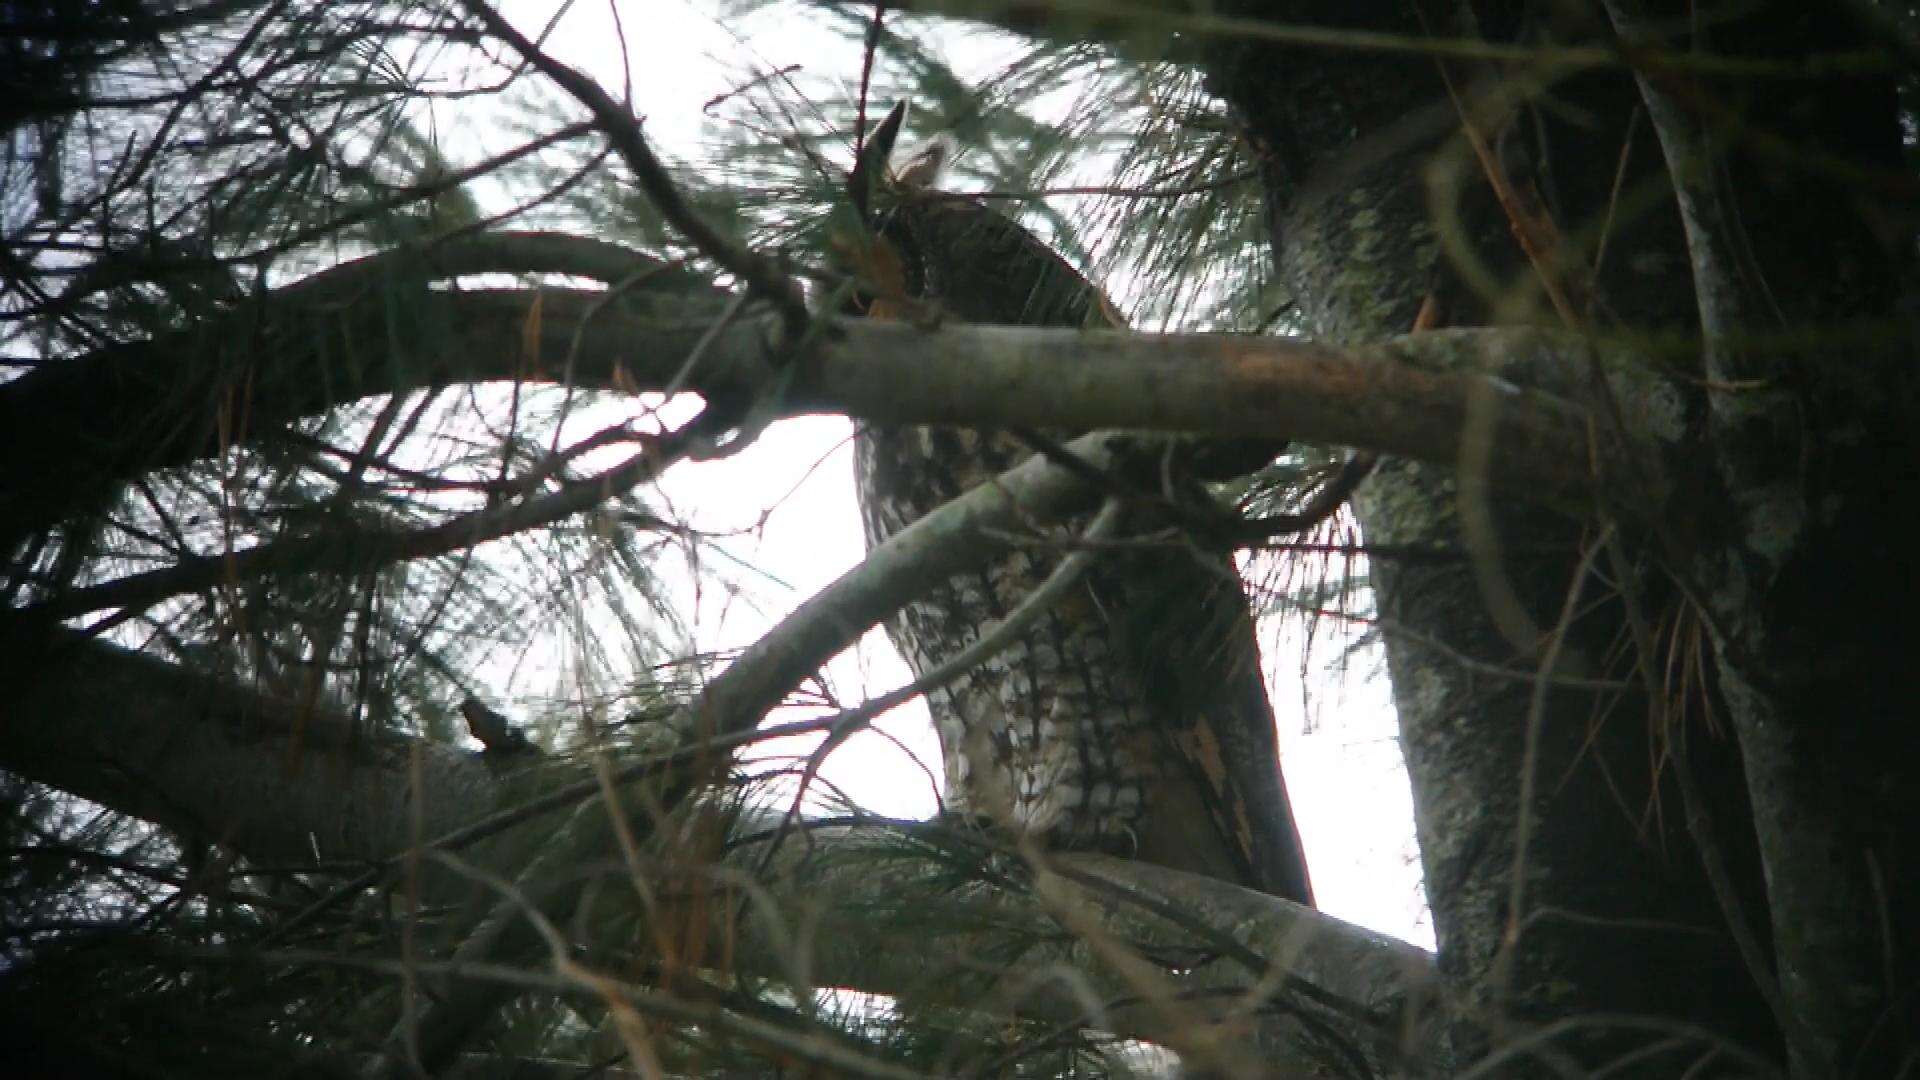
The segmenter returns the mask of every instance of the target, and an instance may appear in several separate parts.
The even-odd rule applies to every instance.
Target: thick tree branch
[[[678,270],[605,243],[541,234],[484,237],[361,260],[279,291],[223,322],[52,362],[0,389],[0,550],[101,502],[114,487],[156,468],[186,464],[359,398],[497,379],[551,380],[627,390],[668,387],[698,346],[701,358],[686,383],[710,399],[751,399],[775,385],[774,320],[763,309],[708,335],[728,297]],[[877,421],[1091,429],[1100,427],[1283,438],[1358,446],[1440,463],[1458,461],[1465,432],[1491,424],[1493,482],[1536,496],[1577,499],[1590,485],[1586,423],[1579,406],[1472,371],[1507,371],[1518,357],[1546,359],[1587,344],[1528,331],[1455,331],[1344,350],[1284,339],[1222,335],[1125,335],[1042,329],[949,326],[938,329],[845,321],[796,361],[779,413],[842,412]],[[454,291],[429,286],[462,275],[506,271],[645,280],[618,296],[566,289]],[[1643,370],[1632,355],[1609,349],[1606,369],[1629,378]],[[1535,370],[1583,371],[1584,363],[1534,363]]]
[[[265,695],[77,636],[40,657],[40,679],[13,703],[0,745],[0,766],[87,796],[114,809],[224,841],[256,859],[300,865],[318,854],[323,861],[389,859],[412,843],[407,808],[409,760],[420,754],[424,832],[434,837],[496,811],[503,792],[476,755],[411,738],[357,743],[348,718]],[[1432,959],[1424,952],[1292,904],[1193,875],[1103,857],[1073,856],[1053,859],[1102,933],[1136,951],[1195,958],[1165,971],[1167,984],[1199,1018],[1248,1025],[1264,1051],[1308,1062],[1290,1008],[1307,1008],[1376,1060],[1390,1060],[1428,1007]],[[1054,936],[1048,915],[1025,898],[988,889],[953,894],[944,883],[947,868],[887,860],[891,870],[876,876],[869,850],[886,839],[884,828],[816,828],[776,860],[767,904],[743,911],[738,961],[766,976],[912,997],[923,1002],[1071,1023],[1090,1023],[1121,1035],[1178,1043],[1184,1035],[1079,941],[1048,947],[1048,961],[1083,972],[1080,986],[1108,1005],[1089,1017],[1087,997],[1067,984],[1027,980],[1030,963],[972,982],[955,976],[980,972],[964,931],[927,948],[923,930],[892,930],[864,915],[883,899],[896,910],[936,891],[970,925],[1026,926],[1036,940]],[[743,866],[760,862],[760,844],[746,844],[734,854]],[[1285,1010],[1263,1005],[1278,993],[1297,1003]]]
[[[325,703],[310,706],[194,672],[136,652],[62,633],[53,640],[0,636],[6,655],[9,693],[5,723],[0,725],[0,767],[188,835],[220,841],[260,863],[299,865],[317,858],[332,863],[382,859],[409,844],[409,755],[420,754],[421,826],[428,837],[456,828],[495,800],[498,785],[477,755],[447,745],[370,735]]]
[[[1017,891],[952,889],[917,863],[888,860],[884,852],[899,837],[886,827],[833,826],[808,830],[813,846],[789,845],[777,860],[766,903],[747,906],[740,926],[751,962],[774,964],[763,973],[807,985],[856,987],[913,1001],[1085,1026],[1173,1046],[1193,1041],[1196,1024],[1228,1024],[1242,1052],[1258,1055],[1272,1075],[1313,1075],[1324,1062],[1300,1036],[1302,1015],[1330,1024],[1383,1076],[1431,1057],[1417,1044],[1438,1000],[1431,954],[1285,900],[1153,865],[1094,855],[1049,855],[1043,865],[1066,889],[1081,935],[1041,935],[1016,963],[995,969],[981,958],[1005,954],[1008,927],[1049,927],[1056,919],[1031,895]],[[1177,1009],[1147,999],[1087,938],[1147,960],[1159,989],[1178,999]],[[1078,973],[1078,992],[1035,975],[1052,965]],[[760,843],[734,854],[742,864],[759,860]],[[914,936],[913,926],[946,928]]]

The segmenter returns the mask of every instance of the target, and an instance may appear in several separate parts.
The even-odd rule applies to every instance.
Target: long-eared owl
[[[982,817],[1064,847],[1114,851],[1312,903],[1310,885],[1278,761],[1274,717],[1264,689],[1250,610],[1228,553],[1177,542],[1161,546],[1126,546],[1099,559],[1067,598],[1029,625],[1010,648],[926,696],[941,744],[949,810]],[[939,161],[923,159],[872,182],[854,195],[910,303],[928,317],[980,323],[1113,328],[1118,322],[1102,293],[1039,239],[979,200],[936,192],[928,185]],[[855,436],[856,480],[868,543],[875,546],[923,515],[1030,456],[1031,445],[1008,432],[939,427],[864,425]],[[916,600],[888,623],[888,634],[916,674],[936,668],[1001,620],[1050,575],[1064,555],[1059,544],[1018,547]],[[1145,508],[1126,512],[1125,531],[1140,534],[1166,525]],[[883,165],[903,111],[897,107],[873,136]]]

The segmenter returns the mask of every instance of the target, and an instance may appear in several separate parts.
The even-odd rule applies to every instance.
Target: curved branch
[[[625,391],[665,388],[705,337],[710,337],[689,388],[709,398],[752,399],[778,383],[769,343],[779,332],[762,307],[709,334],[731,297],[681,269],[604,241],[534,233],[477,236],[358,260],[274,292],[220,321],[51,363],[0,387],[0,551],[102,503],[118,486],[154,469],[186,464],[361,398],[489,380],[556,380]],[[936,331],[852,320],[836,324],[791,365],[790,384],[775,408],[785,414],[841,412],[882,422],[1093,429],[1112,427],[1346,444],[1441,463],[1455,460],[1476,402],[1494,402],[1492,481],[1533,497],[1582,498],[1591,483],[1584,411],[1567,400],[1476,374],[1526,363],[1535,370],[1582,370],[1586,365],[1551,362],[1588,342],[1517,330],[1447,331],[1369,347],[1338,348],[1284,339],[1222,335],[1127,335],[1044,329],[947,326]],[[434,283],[497,272],[569,275],[603,281],[644,280],[609,304],[605,293],[570,289],[450,290]],[[1631,355],[1607,364],[1612,372],[1636,369]]]

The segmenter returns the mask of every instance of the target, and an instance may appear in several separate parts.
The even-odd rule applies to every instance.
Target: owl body
[[[1010,647],[926,697],[942,746],[948,807],[1063,847],[1112,851],[1312,902],[1300,845],[1279,773],[1273,715],[1265,695],[1251,617],[1228,553],[1177,544],[1126,548],[1098,559],[1065,598],[1026,627]],[[895,249],[907,297],[931,305],[939,317],[979,323],[1112,327],[1119,321],[1099,292],[1052,250],[1014,222],[975,200],[909,189],[893,191],[893,204],[875,219],[876,233]],[[1008,432],[938,427],[867,425],[854,438],[857,489],[869,545],[879,544],[926,513],[1028,458],[1031,447]],[[1082,520],[1049,541],[1041,536],[949,581],[907,606],[887,625],[888,634],[916,674],[935,669],[1001,621],[1051,575]],[[1163,525],[1145,510],[1128,510],[1122,531],[1142,534]]]
[[[1139,687],[1111,662],[1112,636],[1101,594],[1114,601],[1107,573],[1097,566],[1077,588],[989,661],[926,695],[940,736],[949,807],[1072,845],[1124,850],[1134,832],[1153,756]],[[946,428],[867,429],[855,438],[856,468],[868,542],[877,545],[925,513],[1015,464],[1031,451],[1008,435]],[[888,633],[916,674],[934,669],[1008,616],[1058,566],[1059,552],[1038,544],[1008,551],[969,573],[954,577],[902,610],[889,625]]]

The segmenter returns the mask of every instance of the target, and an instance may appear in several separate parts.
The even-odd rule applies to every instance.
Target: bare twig
[[[1546,720],[1546,703],[1552,676],[1556,668],[1590,571],[1614,531],[1609,525],[1583,555],[1571,575],[1560,616],[1540,649],[1539,674],[1531,691],[1522,751],[1516,811],[1515,837],[1507,900],[1507,925],[1503,934],[1502,953],[1496,960],[1492,978],[1498,994],[1506,993],[1505,983],[1518,946],[1519,931],[1523,921],[1529,850],[1536,813],[1534,805],[1538,783],[1540,743]]]
[[[781,311],[788,334],[798,338],[811,320],[799,285],[773,261],[733,242],[700,216],[686,200],[640,130],[640,122],[591,78],[551,56],[482,0],[462,0],[466,9],[486,26],[488,32],[508,43],[526,60],[585,106],[665,218],[718,266],[743,280],[753,294],[771,301]]]
[[[171,596],[209,588],[221,582],[256,577],[276,569],[291,568],[306,572],[330,570],[360,570],[390,562],[449,554],[494,539],[550,524],[585,511],[657,477],[663,469],[684,454],[692,432],[687,427],[659,439],[618,467],[574,482],[541,497],[455,516],[439,524],[416,529],[354,528],[267,542],[225,553],[180,558],[167,567],[67,592],[17,613],[21,620],[66,618],[111,607],[136,610]]]

